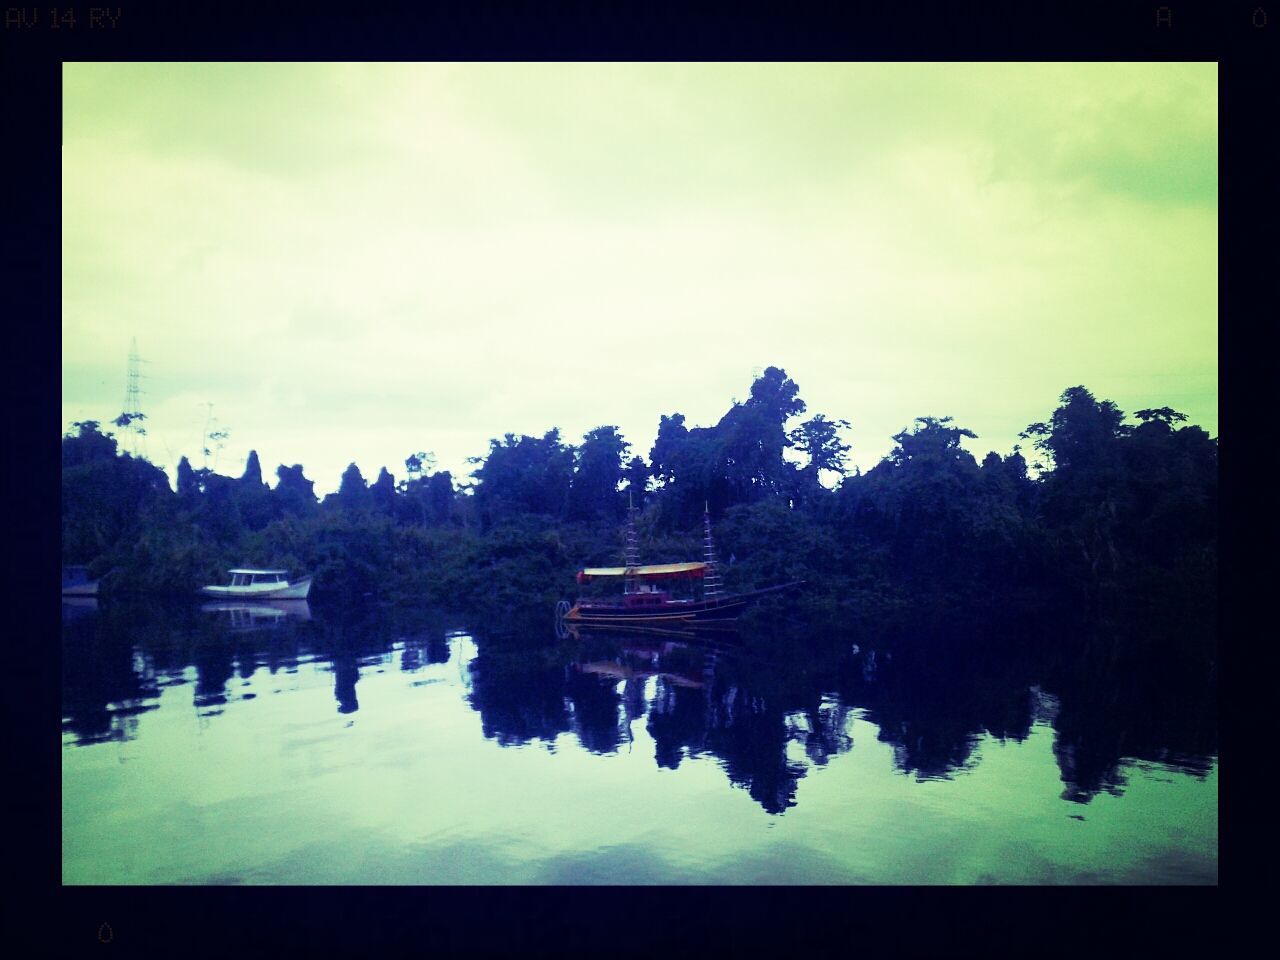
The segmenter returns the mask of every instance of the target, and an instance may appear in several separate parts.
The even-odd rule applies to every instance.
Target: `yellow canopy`
[[[580,581],[595,577],[624,577],[629,575],[652,578],[700,576],[705,570],[707,565],[702,562],[669,563],[633,567],[587,568],[582,570],[579,576]]]

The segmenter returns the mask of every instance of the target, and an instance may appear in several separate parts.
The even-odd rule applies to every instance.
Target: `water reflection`
[[[335,698],[338,703],[338,713],[343,714],[355,713],[359,708],[355,690],[359,675],[359,667],[355,656],[350,651],[335,655],[333,662],[333,670],[335,678]]]
[[[531,652],[489,650],[481,652],[467,665],[470,682],[469,702],[480,714],[483,736],[506,746],[518,746],[537,740],[552,745],[558,736],[570,729],[569,707],[565,689],[565,667],[549,661],[540,648]]]
[[[74,746],[138,737],[140,717],[190,684],[192,707],[212,724],[263,681],[281,692],[280,678],[302,668],[331,670],[336,713],[351,716],[361,709],[357,686],[374,671],[415,675],[457,659],[457,668],[414,683],[448,683],[478,717],[478,735],[509,748],[535,744],[554,751],[563,738],[590,754],[605,758],[633,748],[640,730],[652,741],[653,767],[672,771],[691,761],[710,762],[768,813],[781,815],[801,802],[800,781],[854,748],[854,720],[868,721],[878,740],[891,746],[897,771],[916,780],[947,779],[981,762],[975,746],[987,738],[1021,743],[1041,724],[1051,727],[1064,798],[1085,804],[1100,792],[1124,792],[1124,767],[1136,760],[1157,762],[1204,777],[1217,755],[1216,653],[1212,637],[1135,632],[1133,625],[1110,625],[1084,637],[1029,640],[1034,631],[976,623],[927,625],[857,637],[815,634],[798,625],[709,634],[680,631],[573,631],[556,641],[545,616],[527,623],[516,618],[460,636],[462,621],[431,610],[343,610],[331,614],[292,604],[126,605],[63,609],[63,729]],[[372,701],[382,688],[368,678],[361,692]]]
[[[305,621],[312,619],[308,600],[297,600],[221,601],[208,602],[201,605],[202,612],[224,615],[228,629],[239,631],[279,627],[287,617]]]
[[[74,613],[63,621],[62,691],[63,731],[74,735],[76,743],[88,744],[111,740],[124,740],[136,734],[136,715],[154,708],[158,690],[154,674],[145,661],[139,661],[131,647],[117,639],[95,610],[77,606]],[[69,605],[64,601],[64,612]]]

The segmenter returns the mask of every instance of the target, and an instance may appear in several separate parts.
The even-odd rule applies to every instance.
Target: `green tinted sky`
[[[853,461],[866,469],[890,449],[890,436],[919,415],[950,415],[980,435],[968,448],[1007,452],[1026,423],[1047,417],[1064,387],[1081,383],[1127,410],[1170,404],[1217,435],[1217,68],[1215,64],[66,64],[64,69],[63,224],[63,418],[109,420],[122,410],[130,337],[147,360],[148,454],[169,467],[185,452],[197,466],[207,400],[230,438],[217,467],[234,474],[254,447],[271,475],[277,463],[302,462],[323,493],[353,458],[370,480],[384,463],[399,476],[407,453],[427,448],[458,475],[494,436],[560,427],[567,439],[612,422],[646,455],[660,414],[682,411],[693,424],[710,424],[747,391],[754,369],[779,364],[798,382],[811,411],[852,421]]]

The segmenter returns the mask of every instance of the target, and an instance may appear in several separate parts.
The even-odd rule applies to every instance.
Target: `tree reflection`
[[[1120,793],[1124,785],[1121,762],[1135,759],[1169,764],[1200,776],[1208,772],[1217,753],[1217,696],[1212,648],[1184,631],[1153,632],[1118,624],[1083,638],[1077,655],[1058,674],[1056,687],[1059,703],[1055,724],[1057,735],[1054,748],[1064,784],[1063,799],[1085,803],[1100,791]]]
[[[866,640],[842,670],[842,700],[860,705],[877,729],[877,739],[892,746],[896,765],[903,773],[922,780],[947,778],[972,763],[975,746],[984,735],[1019,741],[1029,736],[1032,719],[1031,687],[1035,679],[1021,634],[980,621],[955,618],[941,621],[914,620]]]
[[[355,689],[359,676],[359,668],[357,658],[351,651],[345,651],[334,656],[333,663],[333,670],[335,678],[335,697],[338,703],[338,713],[349,714],[358,711],[359,707]]]
[[[708,703],[705,690],[677,684],[666,678],[657,680],[657,692],[649,711],[647,729],[655,741],[657,766],[676,770],[685,755],[696,756],[705,749]]]
[[[202,707],[226,704],[225,688],[227,682],[232,677],[234,668],[230,649],[224,642],[200,645],[194,651],[193,658],[197,673],[197,679],[195,693],[195,706]]]
[[[1086,803],[1101,790],[1122,791],[1124,766],[1136,760],[1163,763],[1203,776],[1217,756],[1216,636],[1203,619],[1155,615],[1136,606],[1128,614],[1091,627],[1054,627],[1045,616],[1015,623],[991,617],[925,616],[860,626],[857,634],[812,633],[802,625],[742,628],[740,634],[709,637],[665,632],[580,632],[557,644],[522,620],[474,637],[476,657],[459,667],[483,736],[505,746],[554,741],[571,731],[583,750],[602,756],[619,752],[640,723],[653,741],[655,767],[672,771],[691,758],[710,760],[770,814],[780,814],[798,803],[802,778],[855,746],[849,730],[856,710],[892,748],[896,769],[916,779],[946,778],[978,761],[975,746],[985,737],[1024,741],[1037,723],[1051,723],[1065,799]],[[237,676],[247,682],[264,663],[273,674],[310,657],[331,663],[337,711],[355,714],[362,663],[388,661],[397,647],[402,672],[450,661],[447,625],[433,612],[350,609],[301,621],[283,619],[271,629],[244,630],[193,605],[110,605],[63,620],[63,726],[82,744],[130,737],[129,716],[157,705],[161,686],[181,685],[183,671],[195,667],[194,705],[212,717],[229,698],[227,686]]]
[[[571,728],[584,748],[593,753],[615,753],[625,738],[624,719],[620,697],[617,691],[619,681],[614,678],[580,671],[570,671],[565,682],[564,695],[572,709]]]
[[[153,674],[135,651],[127,632],[114,631],[99,612],[79,612],[63,623],[62,679],[62,707],[65,729],[73,733],[78,744],[128,739],[131,728],[126,719],[155,705],[146,702],[157,698],[159,693]]]
[[[711,697],[707,729],[704,740],[707,751],[719,757],[731,782],[746,787],[750,795],[768,812],[777,814],[794,805],[797,783],[807,770],[806,764],[789,760],[787,756],[788,731],[783,711],[766,699],[744,688],[718,681]]]
[[[565,676],[563,667],[546,664],[539,656],[509,652],[485,652],[475,658],[468,667],[472,684],[468,702],[480,713],[483,735],[505,746],[525,744],[535,739],[551,742],[571,727],[565,696]]]
[[[847,731],[853,709],[835,698],[821,698],[804,709],[803,715],[806,722],[802,738],[806,755],[813,764],[824,766],[832,756],[846,752],[852,748],[852,739]]]

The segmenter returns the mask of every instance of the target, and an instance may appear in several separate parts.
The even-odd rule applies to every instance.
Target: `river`
[[[995,651],[979,640],[940,636],[880,641],[787,628],[693,635],[642,632],[556,636],[549,619],[506,623],[430,610],[331,610],[314,603],[244,606],[77,602],[63,607],[62,878],[69,884],[1217,884],[1218,797],[1216,685],[1197,657],[1118,667],[1115,648],[1048,654],[1034,642],[1004,639]]]

